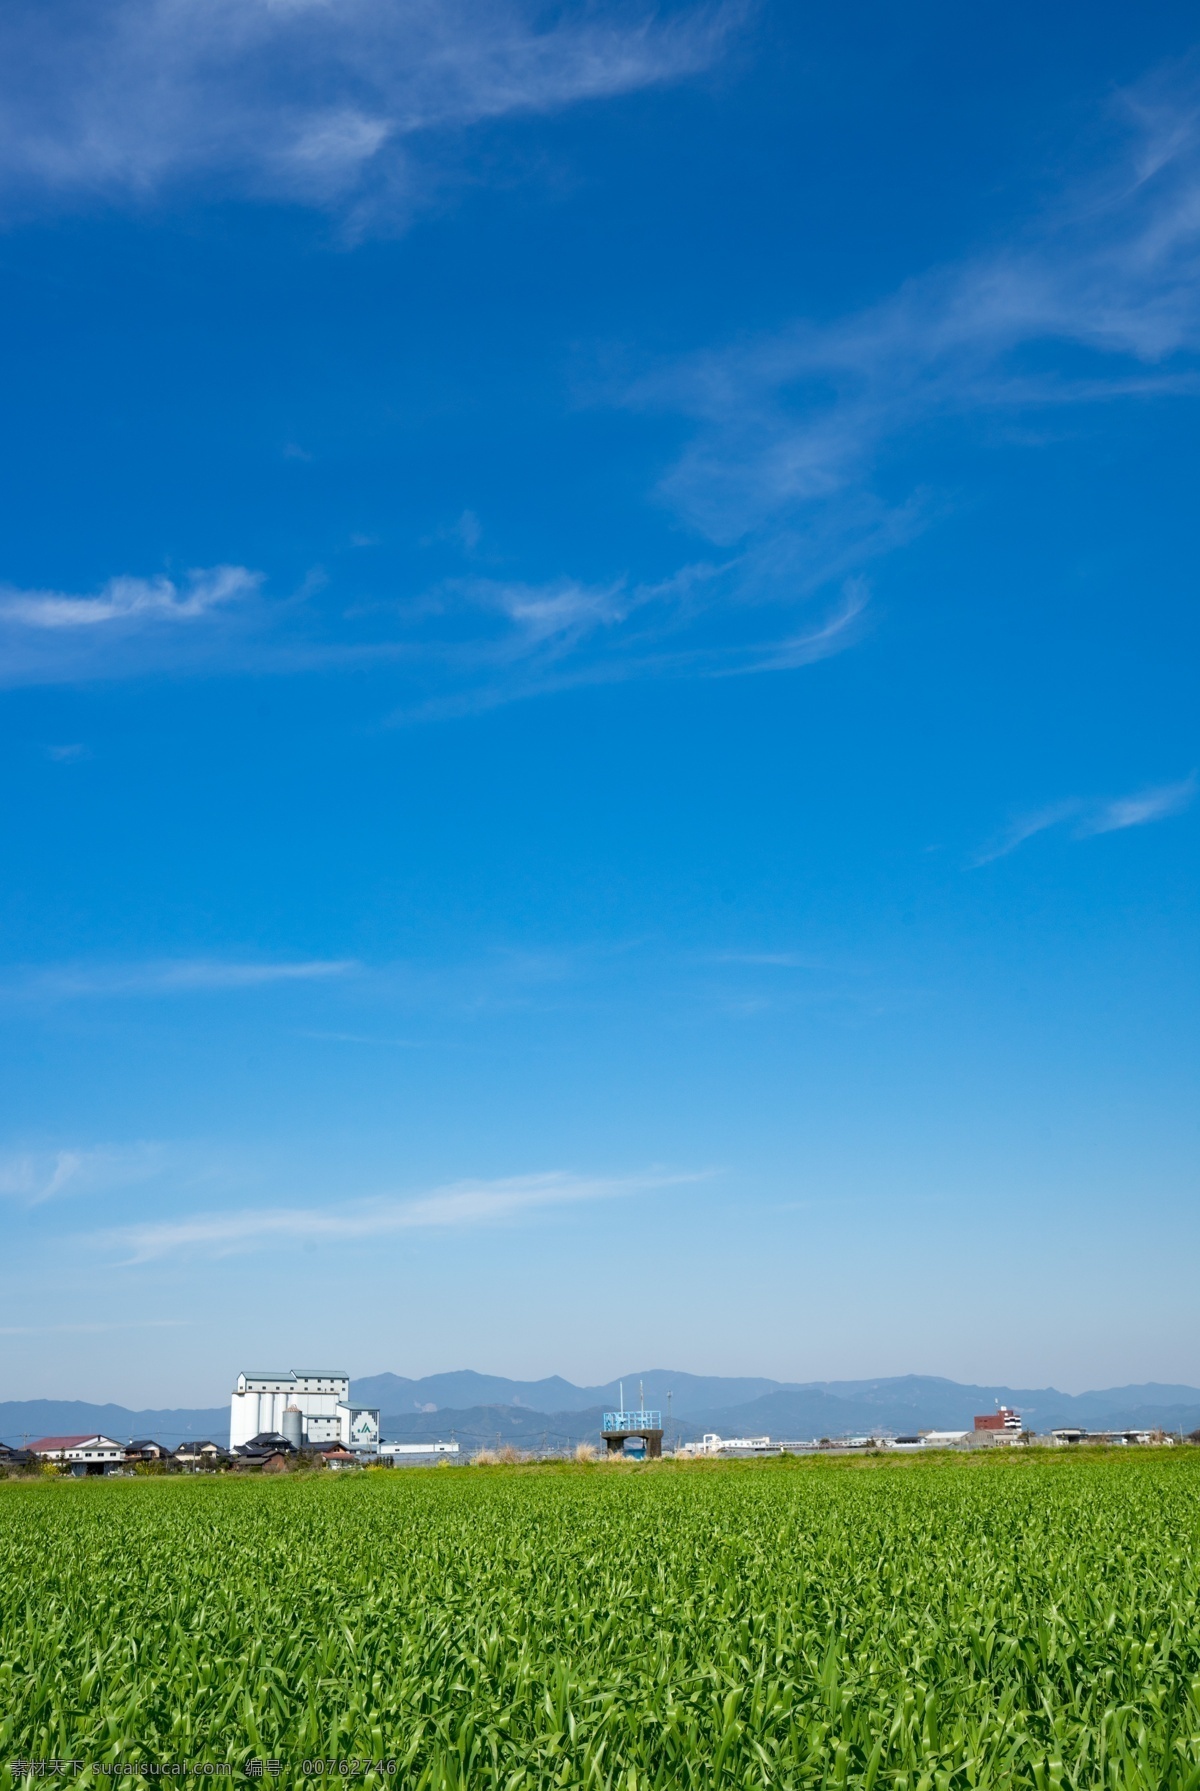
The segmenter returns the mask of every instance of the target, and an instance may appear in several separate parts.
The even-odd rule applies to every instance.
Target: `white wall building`
[[[30,1452],[44,1460],[94,1468],[110,1468],[124,1464],[126,1452],[124,1445],[104,1435],[89,1435],[57,1436],[38,1439],[30,1445]]]
[[[407,1463],[424,1464],[443,1460],[458,1461],[460,1454],[460,1444],[456,1441],[438,1441],[425,1442],[380,1443],[379,1455],[382,1460],[398,1465]]]
[[[350,1377],[341,1371],[311,1370],[294,1371],[247,1371],[239,1374],[231,1397],[230,1450],[234,1450],[263,1432],[284,1432],[284,1409],[295,1406],[301,1414],[301,1440],[308,1445],[339,1443],[348,1448],[375,1450],[379,1437],[379,1412],[372,1408],[352,1407],[349,1403]]]
[[[378,1449],[380,1437],[380,1414],[377,1408],[351,1407],[345,1404],[339,1404],[337,1410],[339,1425],[339,1439],[345,1448],[375,1453]]]
[[[722,1438],[718,1433],[705,1433],[701,1441],[681,1445],[676,1453],[682,1456],[715,1455],[731,1451],[743,1453],[759,1453],[778,1452],[779,1445],[773,1444],[769,1436],[754,1437]]]

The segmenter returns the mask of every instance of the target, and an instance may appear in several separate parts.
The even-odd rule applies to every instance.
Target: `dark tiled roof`
[[[243,1457],[254,1458],[275,1453],[295,1453],[294,1445],[279,1433],[260,1433],[246,1443],[238,1446],[236,1454]]]

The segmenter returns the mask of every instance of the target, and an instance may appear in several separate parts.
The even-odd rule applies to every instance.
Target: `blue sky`
[[[597,1380],[651,1364],[801,1379],[911,1372],[1068,1387],[1200,1378],[1197,1332],[1197,404],[1200,397],[1200,61],[1192,7],[1054,9],[476,4],[476,0],[112,0],[102,8],[17,1],[0,21],[0,765],[0,1190],[3,1394],[189,1403],[221,1399],[240,1366],[326,1359],[355,1373],[456,1368]]]

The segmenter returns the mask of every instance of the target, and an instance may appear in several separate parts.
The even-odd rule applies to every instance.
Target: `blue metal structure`
[[[607,1435],[637,1434],[645,1430],[663,1430],[661,1411],[642,1409],[643,1410],[604,1412],[602,1418],[602,1434]]]

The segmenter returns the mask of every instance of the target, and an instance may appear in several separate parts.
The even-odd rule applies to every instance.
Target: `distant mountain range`
[[[1071,1395],[1056,1390],[964,1385],[939,1377],[909,1376],[857,1381],[782,1383],[765,1378],[701,1376],[666,1370],[647,1370],[623,1377],[625,1407],[644,1404],[670,1415],[671,1440],[686,1441],[710,1429],[725,1435],[767,1435],[781,1441],[884,1431],[969,1428],[975,1415],[1004,1404],[1018,1410],[1029,1427],[1042,1432],[1070,1424],[1092,1430],[1159,1427],[1184,1434],[1200,1427],[1200,1388],[1152,1383]],[[581,1388],[558,1377],[523,1382],[466,1370],[412,1379],[388,1373],[357,1379],[351,1384],[354,1403],[381,1408],[383,1436],[394,1441],[455,1437],[470,1448],[499,1441],[525,1448],[564,1448],[599,1437],[601,1413],[618,1405],[622,1382]],[[173,1444],[192,1436],[228,1440],[229,1408],[131,1410],[114,1404],[36,1400],[0,1403],[0,1439],[13,1445],[43,1435],[101,1431],[121,1441],[145,1435]]]
[[[352,1389],[354,1401],[390,1412],[451,1408],[456,1410],[499,1405],[524,1407],[544,1413],[580,1412],[591,1409],[615,1409],[622,1389],[627,1406],[637,1405],[641,1385],[647,1407],[667,1408],[668,1395],[672,1395],[672,1414],[683,1416],[717,1406],[738,1406],[770,1393],[793,1389],[794,1385],[759,1377],[705,1377],[664,1370],[646,1371],[604,1384],[579,1387],[557,1376],[537,1381],[519,1381],[465,1370],[412,1379],[388,1373],[353,1380]]]
[[[0,1441],[17,1446],[44,1436],[103,1433],[124,1444],[135,1437],[148,1437],[173,1445],[190,1438],[209,1439],[227,1445],[229,1434],[230,1410],[228,1402],[217,1409],[160,1409],[136,1411],[117,1405],[58,1400],[0,1402]]]
[[[668,1412],[684,1438],[706,1430],[798,1440],[882,1430],[906,1432],[924,1428],[971,1428],[974,1416],[1003,1404],[1018,1410],[1032,1428],[1042,1431],[1073,1424],[1094,1431],[1136,1426],[1188,1431],[1200,1425],[1200,1388],[1154,1383],[1070,1395],[1056,1390],[967,1385],[938,1377],[916,1375],[857,1381],[783,1383],[763,1378],[708,1377],[657,1369],[628,1375],[622,1383],[626,1407],[636,1405],[643,1392],[646,1406]],[[387,1373],[353,1382],[354,1399],[380,1408],[387,1427],[417,1436],[448,1425],[481,1407],[517,1408],[528,1418],[574,1430],[584,1415],[591,1416],[618,1405],[622,1382],[580,1388],[559,1378],[526,1382],[462,1371],[413,1380]]]

